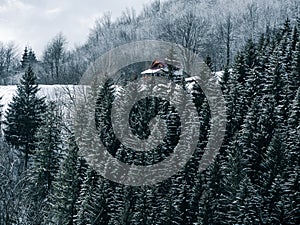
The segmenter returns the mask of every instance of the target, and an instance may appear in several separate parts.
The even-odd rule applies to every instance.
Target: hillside
[[[299,15],[300,8],[298,0],[276,0],[272,1],[264,0],[241,1],[237,0],[190,0],[186,1],[180,0],[171,0],[165,1],[155,0],[144,6],[141,13],[137,14],[133,9],[124,10],[123,14],[118,19],[113,19],[109,12],[94,21],[94,26],[86,36],[85,43],[71,49],[67,49],[67,40],[62,33],[55,36],[45,44],[45,50],[36,55],[42,55],[39,59],[34,58],[32,62],[38,65],[35,71],[41,83],[46,84],[77,84],[87,67],[103,54],[113,48],[123,44],[139,40],[162,40],[181,45],[195,52],[206,61],[210,61],[212,69],[216,71],[223,70],[226,66],[231,67],[237,54],[249,39],[259,41],[264,33],[269,36],[274,34],[288,17],[294,26]],[[14,84],[15,79],[7,78],[20,72],[20,62],[27,64],[29,59],[24,58],[26,48],[22,56],[13,54],[7,61],[5,54],[0,54],[0,64],[5,65],[5,61],[11,64],[0,67],[0,84]],[[16,53],[16,49],[3,45],[5,51]]]
[[[39,93],[38,91],[38,96],[45,96],[47,101],[54,101],[58,102],[59,105],[64,106],[64,108],[66,108],[72,104],[71,99],[71,95],[72,97],[75,93],[75,86],[73,85],[39,85],[40,89]],[[0,102],[3,106],[2,110],[5,112],[7,108],[9,103],[11,102],[12,98],[16,93],[17,87],[16,85],[9,85],[3,86],[4,85],[0,86],[0,98],[2,95],[2,100],[1,98]]]
[[[127,10],[114,21],[108,13],[97,20],[87,39],[86,43],[71,50],[66,48],[66,40],[62,34],[57,35],[47,46],[42,59],[36,59],[34,51],[25,48],[21,61],[16,59],[15,71],[7,66],[1,79],[11,72],[17,76],[5,83],[16,82],[22,73],[19,85],[0,86],[1,103],[6,116],[2,118],[0,137],[0,225],[99,225],[218,225],[239,224],[270,225],[298,225],[300,220],[300,175],[300,10],[299,0],[156,0],[147,5],[138,16],[133,10]],[[154,41],[134,41],[154,38]],[[12,99],[17,89],[19,94]],[[162,77],[173,82],[165,82]],[[37,90],[36,83],[41,84]]]

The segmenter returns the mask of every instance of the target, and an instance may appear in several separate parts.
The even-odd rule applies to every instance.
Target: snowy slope
[[[75,86],[73,85],[39,85],[40,89],[38,93],[39,96],[45,96],[48,101],[54,100],[59,102],[63,104],[63,105],[70,104],[71,104],[71,99],[75,94]],[[2,111],[5,112],[7,108],[9,103],[12,101],[12,97],[16,94],[17,86],[15,85],[9,85],[7,86],[0,86],[0,97],[2,97],[1,101],[0,99],[0,104],[4,105]]]
[[[219,83],[220,82],[224,74],[224,71],[218,71],[214,73],[214,75],[217,79]],[[228,71],[231,75],[233,73],[233,69],[229,69]]]
[[[69,106],[67,105],[72,105],[72,99],[74,99],[75,95],[77,95],[83,93],[82,86],[68,85],[39,85],[40,89],[38,93],[39,96],[45,96],[48,101],[55,100],[66,108]],[[3,105],[2,111],[5,112],[7,108],[9,103],[12,101],[12,97],[16,94],[17,86],[15,85],[0,86],[0,97],[2,97],[1,101],[0,99],[0,104]],[[195,83],[195,81],[194,77],[189,77],[191,78],[186,78],[187,84],[187,86],[190,91]],[[215,77],[219,80],[222,76],[224,72],[220,71],[215,73]],[[122,88],[115,85],[116,91],[115,95],[122,91]]]

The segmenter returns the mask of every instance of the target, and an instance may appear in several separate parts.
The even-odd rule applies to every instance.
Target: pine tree
[[[135,193],[136,202],[134,207],[134,211],[132,219],[132,225],[136,225],[142,224],[149,225],[154,223],[155,214],[154,216],[155,209],[154,209],[156,206],[154,196],[156,188],[157,187],[150,187],[146,186],[144,187],[140,187],[136,188]]]
[[[21,151],[24,155],[24,160],[25,168],[27,168],[28,161],[30,156],[34,150],[34,144],[36,141],[36,133],[38,129],[43,123],[43,119],[42,117],[45,111],[45,102],[44,97],[38,97],[38,93],[39,89],[36,83],[36,77],[33,72],[31,67],[29,66],[22,78],[19,85],[17,87],[17,91],[10,104],[6,113],[5,120],[4,124],[5,124],[4,132],[6,141],[11,145]]]
[[[27,45],[24,50],[24,52],[22,56],[21,65],[22,63],[22,68],[24,68],[24,69],[28,66],[29,62],[28,50]]]
[[[237,140],[233,141],[232,145],[228,147],[228,159],[225,165],[225,175],[223,180],[224,194],[223,201],[222,199],[225,209],[226,214],[221,217],[220,223],[227,224],[237,224],[238,220],[239,211],[238,209],[239,205],[237,202],[238,190],[241,184],[242,180],[246,174],[246,170],[245,166],[246,162],[242,152],[243,149],[237,138]]]
[[[47,216],[47,224],[60,224],[73,225],[76,223],[74,221],[77,214],[76,202],[77,202],[80,192],[81,186],[83,182],[85,173],[87,166],[84,160],[80,158],[79,154],[79,150],[76,144],[74,134],[70,133],[68,139],[68,145],[66,151],[66,155],[61,166],[60,171],[56,180],[53,184],[53,192],[50,198],[50,209]]]
[[[300,39],[299,41],[296,45],[294,53],[293,52],[292,69],[291,74],[290,74],[288,82],[289,88],[289,97],[291,100],[295,96],[297,89],[300,85]]]
[[[31,206],[31,212],[29,212],[30,224],[41,224],[46,214],[49,209],[47,202],[53,190],[53,183],[58,174],[62,151],[62,131],[61,133],[62,125],[61,116],[54,102],[50,102],[47,108],[44,119],[44,123],[38,130],[36,136],[37,137],[36,148],[33,157],[33,166],[28,173],[28,177],[29,183],[27,186],[27,194],[30,200],[28,202]]]
[[[106,197],[105,182],[103,182],[94,170],[88,169],[86,177],[83,183],[80,191],[80,195],[77,201],[77,213],[75,221],[77,225],[96,224],[108,224],[107,213],[107,209]]]
[[[37,61],[34,51],[31,48],[28,52],[28,47],[26,46],[24,50],[24,52],[22,56],[21,65],[23,69],[26,69],[29,65],[33,66]]]
[[[283,175],[284,179],[284,194],[283,198],[285,201],[285,205],[287,209],[287,215],[289,224],[296,224],[300,217],[298,212],[297,214],[297,210],[300,206],[300,201],[298,192],[300,179],[300,159],[299,155],[300,143],[299,139],[300,133],[300,88],[298,88],[293,104],[290,110],[290,114],[288,120],[288,136],[286,142],[287,147],[286,154],[287,162],[284,168]]]
[[[224,198],[223,199],[224,193],[222,180],[223,174],[222,176],[220,154],[215,160],[209,167],[206,172],[206,173],[201,176],[202,183],[202,187],[199,187],[200,191],[199,195],[201,196],[198,207],[199,207],[198,218],[198,224],[220,224],[224,215],[228,212],[224,212],[223,208]]]
[[[120,141],[118,141],[116,137],[112,128],[111,117],[111,111],[112,105],[114,98],[114,93],[113,82],[112,80],[108,80],[100,91],[97,97],[96,102],[96,108],[95,117],[96,126],[99,132],[100,138],[104,146],[105,146],[112,156],[115,156],[118,149],[120,145]]]

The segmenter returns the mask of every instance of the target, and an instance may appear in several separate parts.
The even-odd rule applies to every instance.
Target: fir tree
[[[24,69],[28,66],[29,62],[29,58],[27,45],[24,50],[24,54],[23,52],[21,63],[23,69],[24,67]]]
[[[216,160],[210,165],[205,174],[202,175],[202,185],[200,193],[197,193],[202,197],[199,201],[198,210],[198,220],[199,224],[219,224],[225,214],[222,208],[222,203],[225,199],[221,197],[224,196],[224,190],[222,190],[223,186],[222,181],[222,177],[223,177],[221,169],[221,163],[220,156],[217,156]],[[202,195],[200,195],[201,193],[202,191]]]
[[[292,65],[292,69],[291,73],[289,77],[288,84],[289,89],[288,90],[289,97],[291,100],[295,96],[297,89],[300,85],[300,39],[299,41],[296,45],[295,50],[293,54]]]
[[[113,156],[115,156],[118,149],[120,145],[120,141],[118,141],[115,135],[112,127],[111,118],[111,110],[114,97],[113,81],[112,80],[108,80],[105,84],[104,86],[99,93],[96,100],[96,108],[95,117],[96,126],[99,132],[100,138],[103,144],[112,155]]]
[[[33,72],[31,67],[29,66],[22,78],[19,85],[17,87],[17,91],[10,104],[6,113],[5,120],[4,124],[5,124],[4,132],[6,141],[11,145],[19,150],[24,154],[24,158],[25,168],[27,168],[28,161],[30,156],[34,150],[34,144],[36,141],[36,133],[38,129],[43,123],[43,119],[42,117],[45,111],[45,102],[44,97],[38,97],[37,92],[38,94],[39,89],[36,83],[36,77]]]
[[[24,50],[24,52],[22,56],[21,65],[23,69],[26,69],[29,65],[33,66],[37,61],[34,51],[31,48],[28,52],[28,47],[26,46]]]
[[[286,143],[287,147],[287,162],[284,168],[283,175],[284,179],[284,198],[286,202],[285,205],[288,209],[287,216],[289,220],[289,224],[296,224],[300,217],[298,212],[297,214],[297,210],[300,206],[299,191],[298,193],[300,178],[300,159],[299,154],[300,144],[299,140],[300,132],[300,88],[298,88],[293,104],[290,110],[290,115],[288,119],[288,131]]]
[[[36,135],[37,139],[35,152],[33,156],[33,166],[28,173],[28,177],[29,183],[27,186],[27,194],[30,200],[29,203],[31,206],[31,212],[28,214],[31,219],[29,224],[38,224],[42,223],[47,211],[49,210],[49,206],[46,202],[49,198],[53,190],[53,183],[58,174],[62,151],[62,134],[61,130],[62,126],[61,116],[55,105],[52,101],[48,106],[45,115],[44,119],[44,123],[38,130]]]
[[[83,182],[85,172],[87,167],[85,161],[78,156],[79,150],[75,141],[74,134],[70,133],[69,136],[68,145],[66,151],[66,155],[61,166],[60,171],[55,182],[53,184],[53,192],[50,198],[50,209],[47,216],[47,223],[54,224],[58,224],[75,225],[75,217],[77,214],[76,202],[77,202],[80,192],[81,186]]]
[[[81,188],[79,196],[77,202],[77,208],[78,213],[77,213],[75,221],[77,225],[96,224],[108,224],[107,215],[107,211],[106,206],[107,208],[106,198],[107,196],[105,194],[107,190],[105,190],[105,182],[100,183],[102,180],[93,169],[88,169],[87,174]]]

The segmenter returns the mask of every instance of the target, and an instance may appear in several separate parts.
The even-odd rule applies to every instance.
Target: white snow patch
[[[215,77],[216,77],[218,82],[220,82],[224,74],[224,71],[220,71],[213,73]],[[233,71],[233,69],[229,69],[228,72],[231,74]]]
[[[141,73],[142,75],[147,74],[154,74],[162,70],[161,68],[157,69],[148,69],[144,71]]]
[[[83,86],[68,85],[39,85],[40,91],[38,92],[38,96],[40,97],[45,96],[47,101],[56,101],[60,103],[64,106],[66,107],[67,104],[71,104],[74,97],[84,92],[85,91],[79,90],[83,88]],[[0,86],[0,97],[2,97],[1,101],[0,99],[0,104],[3,105],[2,110],[4,114],[8,107],[8,104],[12,101],[12,97],[16,95],[17,85],[8,85],[6,86]]]

